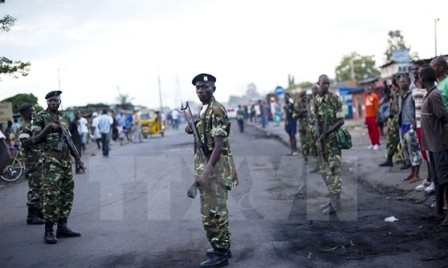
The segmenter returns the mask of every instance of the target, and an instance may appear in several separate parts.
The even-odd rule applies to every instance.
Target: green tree
[[[16,94],[16,95],[5,99],[1,101],[0,102],[11,102],[13,111],[14,114],[18,113],[18,106],[23,103],[27,102],[33,104],[37,112],[43,110],[43,108],[37,104],[38,100],[38,98],[31,93],[29,94],[20,93],[22,94]]]
[[[411,47],[407,45],[406,44],[400,30],[397,30],[393,31],[389,31],[388,34],[388,41],[387,39],[388,46],[384,54],[386,57],[386,62],[390,62],[393,58],[393,53],[397,50],[406,50],[410,52],[411,51]],[[414,52],[415,53],[410,53],[411,57],[411,59],[418,59],[418,53]]]
[[[314,83],[307,81],[303,81],[305,82],[301,82],[298,84],[298,88],[299,87],[303,89],[305,89],[313,87],[316,83]]]
[[[1,79],[1,75],[10,75],[18,79],[18,75],[27,76],[29,71],[29,68],[31,64],[30,62],[15,61],[3,56],[0,56],[0,81]],[[15,18],[9,15],[6,15],[2,18],[0,18],[0,32],[8,32],[14,24],[16,20]],[[4,0],[0,0],[0,4],[4,3]]]
[[[115,100],[118,102],[117,107],[120,108],[127,110],[132,110],[134,109],[134,105],[131,102],[132,98],[127,94],[121,93],[119,88],[117,85],[118,95]]]
[[[380,72],[376,66],[375,60],[372,58],[375,56],[363,56],[356,52],[351,52],[351,54],[343,56],[343,57],[340,63],[336,68],[336,81],[361,80],[380,75]]]

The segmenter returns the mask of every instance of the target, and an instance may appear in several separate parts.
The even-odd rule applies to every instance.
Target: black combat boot
[[[208,259],[201,263],[199,267],[221,267],[226,266],[229,264],[228,260],[229,258],[227,254],[227,250],[225,249],[214,249],[212,253],[209,254]]]
[[[45,221],[45,227],[44,242],[48,244],[55,244],[57,243],[57,239],[54,234],[53,229],[54,222]]]
[[[33,208],[28,208],[28,213],[26,221],[27,224],[32,225],[40,225],[45,223],[46,222],[42,219],[44,218],[39,217],[39,214],[37,210]]]
[[[56,237],[59,238],[77,237],[81,236],[81,234],[77,232],[72,231],[67,225],[67,219],[59,219],[59,220],[57,224],[57,228]]]
[[[378,165],[381,167],[392,167],[393,165],[392,156],[387,156],[387,157],[386,161]]]
[[[207,258],[208,257],[211,257],[213,255],[214,251],[214,249],[212,248],[210,249],[208,249],[206,253]],[[232,258],[232,254],[230,248],[226,250],[227,252],[227,256],[229,259]]]
[[[330,197],[330,202],[328,206],[324,207],[324,208],[322,211],[323,214],[329,214],[327,213],[333,214],[337,212],[341,209],[340,197],[340,193],[336,193],[338,194],[331,194]]]

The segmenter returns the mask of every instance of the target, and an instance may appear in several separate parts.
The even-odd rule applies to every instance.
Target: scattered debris
[[[383,220],[386,222],[394,222],[399,220],[393,216],[391,216],[386,218]]]

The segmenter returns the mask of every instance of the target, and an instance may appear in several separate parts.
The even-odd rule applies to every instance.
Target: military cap
[[[197,82],[210,82],[214,83],[216,82],[216,78],[212,75],[204,73],[202,73],[197,75],[193,78],[192,83],[194,85],[196,85]]]
[[[32,107],[33,107],[33,104],[29,103],[23,103],[19,105],[18,110],[21,113],[27,110]]]
[[[436,75],[435,70],[430,67],[426,67],[428,68],[424,68],[420,70],[420,77],[422,78],[433,79],[435,80],[437,76]]]
[[[47,99],[51,97],[57,96],[61,96],[59,95],[63,92],[58,90],[56,91],[52,91],[48,93],[47,94],[45,97],[45,99]]]

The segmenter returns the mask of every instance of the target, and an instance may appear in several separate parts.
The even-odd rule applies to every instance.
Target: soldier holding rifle
[[[196,121],[191,120],[191,111],[189,123],[185,130],[189,134],[195,134],[196,145],[194,158],[195,170],[195,180],[200,192],[201,211],[201,215],[205,232],[208,239],[213,248],[206,251],[207,259],[199,265],[202,267],[215,267],[229,264],[228,260],[231,256],[230,248],[231,236],[229,229],[229,218],[227,206],[228,191],[235,187],[238,183],[237,175],[229,143],[230,127],[230,121],[227,115],[225,107],[214,99],[213,95],[216,89],[215,84],[216,78],[209,74],[202,73],[193,78],[192,83],[196,88],[197,95],[203,106]],[[200,152],[203,148],[204,156]],[[189,196],[192,197],[189,190]]]
[[[70,214],[74,197],[73,191],[74,187],[71,153],[76,158],[80,157],[76,149],[72,147],[73,143],[67,129],[69,120],[67,116],[58,111],[61,101],[60,95],[62,91],[51,91],[45,97],[48,107],[47,109],[38,113],[33,125],[33,143],[42,143],[42,147],[44,152],[43,173],[43,180],[44,196],[43,201],[45,228],[44,241],[49,244],[53,244],[57,243],[57,238],[82,236],[81,234],[73,231],[67,227],[67,220]],[[79,169],[85,170],[83,162],[79,159]],[[53,231],[53,227],[57,222],[57,228],[56,237]]]
[[[330,81],[327,75],[324,74],[319,77],[319,94],[313,99],[314,113],[316,121],[316,133],[318,136],[316,144],[318,148],[320,163],[320,172],[330,194],[330,202],[321,207],[323,213],[333,213],[340,208],[340,198],[342,189],[341,168],[341,149],[339,148],[335,133],[344,123],[344,116],[342,108],[342,102],[337,95],[329,91]]]

